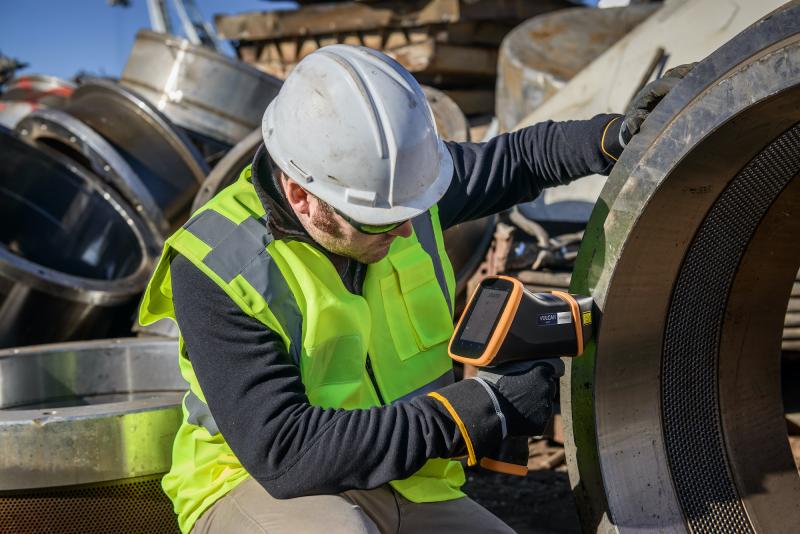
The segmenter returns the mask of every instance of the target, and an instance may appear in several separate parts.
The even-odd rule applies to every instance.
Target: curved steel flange
[[[158,252],[158,242],[133,210],[112,190],[98,179],[57,152],[44,148],[36,148],[18,139],[10,132],[0,129],[0,160],[4,161],[0,169],[0,347],[95,337],[127,330],[134,300],[145,287]]]
[[[9,491],[100,482],[163,473],[170,468],[172,440],[181,420],[180,403],[187,386],[180,374],[177,363],[178,343],[174,340],[128,338],[46,345],[0,351],[0,462],[0,491]]]
[[[116,149],[100,135],[84,123],[63,111],[44,109],[33,111],[17,124],[16,131],[26,140],[38,146],[48,146],[81,163],[95,174],[114,187],[135,210],[140,213],[155,235],[165,236],[169,231],[169,224],[144,183]]]
[[[186,136],[149,102],[131,90],[106,80],[93,80],[84,83],[74,92],[72,98],[64,110],[86,124],[103,137],[119,152],[145,185],[173,229],[185,221],[192,198],[209,170],[201,155]]]
[[[619,160],[591,217],[573,275],[571,291],[593,294],[600,320],[595,339],[584,356],[571,362],[561,390],[570,476],[586,531],[751,532],[785,532],[800,524],[800,482],[788,445],[780,395],[780,347],[784,313],[800,259],[800,251],[793,245],[800,230],[800,78],[800,2],[790,2],[741,33],[698,65],[656,109]]]
[[[121,83],[134,89],[159,107],[175,124],[229,145],[237,144],[254,128],[258,127],[264,110],[280,89],[282,81],[243,62],[217,53],[205,47],[192,45],[189,41],[172,35],[143,30],[137,33],[135,44],[121,77]]]

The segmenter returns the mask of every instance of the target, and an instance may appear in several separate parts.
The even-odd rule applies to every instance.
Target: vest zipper
[[[374,373],[372,366],[371,361],[369,354],[366,354],[366,370],[370,380],[372,386],[378,398],[380,405],[385,405],[385,402],[379,389]]]

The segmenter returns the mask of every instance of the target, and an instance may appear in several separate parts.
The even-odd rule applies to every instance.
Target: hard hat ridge
[[[279,94],[267,108],[262,124],[264,140],[270,155],[282,171],[312,193],[355,220],[367,224],[387,224],[411,218],[429,209],[444,193],[451,180],[453,167],[449,152],[437,135],[432,114],[419,84],[401,65],[378,51],[346,45],[324,47],[304,58],[286,80]]]

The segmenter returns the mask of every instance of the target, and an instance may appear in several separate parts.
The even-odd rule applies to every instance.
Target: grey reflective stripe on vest
[[[226,283],[230,283],[237,275],[241,275],[265,300],[273,314],[283,328],[290,341],[289,351],[296,365],[300,364],[303,319],[295,299],[283,275],[266,249],[272,238],[265,216],[257,219],[251,217],[236,225],[226,217],[213,210],[208,209],[195,216],[183,227],[212,248],[202,261]]]
[[[454,383],[454,374],[452,370],[449,370],[436,379],[413,391],[393,401],[392,404],[399,402],[404,402],[439,389],[446,386]]]
[[[432,259],[436,277],[446,301],[451,315],[453,315],[453,310],[449,292],[434,232],[430,210],[412,219],[412,225],[418,240],[425,251]]]
[[[217,435],[219,430],[211,413],[207,404],[204,402],[190,389],[184,400],[184,404],[188,414],[187,421],[191,424],[205,428],[211,436]]]
[[[212,248],[202,261],[226,283],[230,283],[272,240],[272,236],[268,228],[266,217],[258,219],[248,217],[237,226],[226,217],[212,210],[206,210],[193,218],[183,227]]]
[[[275,317],[279,321],[290,340],[289,350],[295,364],[299,367],[301,355],[303,318],[294,296],[289,287],[285,278],[269,253],[264,249],[241,273],[242,277],[258,292],[262,295]]]

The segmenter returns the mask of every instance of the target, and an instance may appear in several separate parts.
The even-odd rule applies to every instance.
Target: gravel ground
[[[524,478],[494,473],[479,469],[469,469],[467,473],[467,481],[464,490],[468,495],[499,517],[520,534],[547,534],[551,533],[566,534],[577,534],[581,532],[577,513],[566,472],[547,470],[532,471]]]

